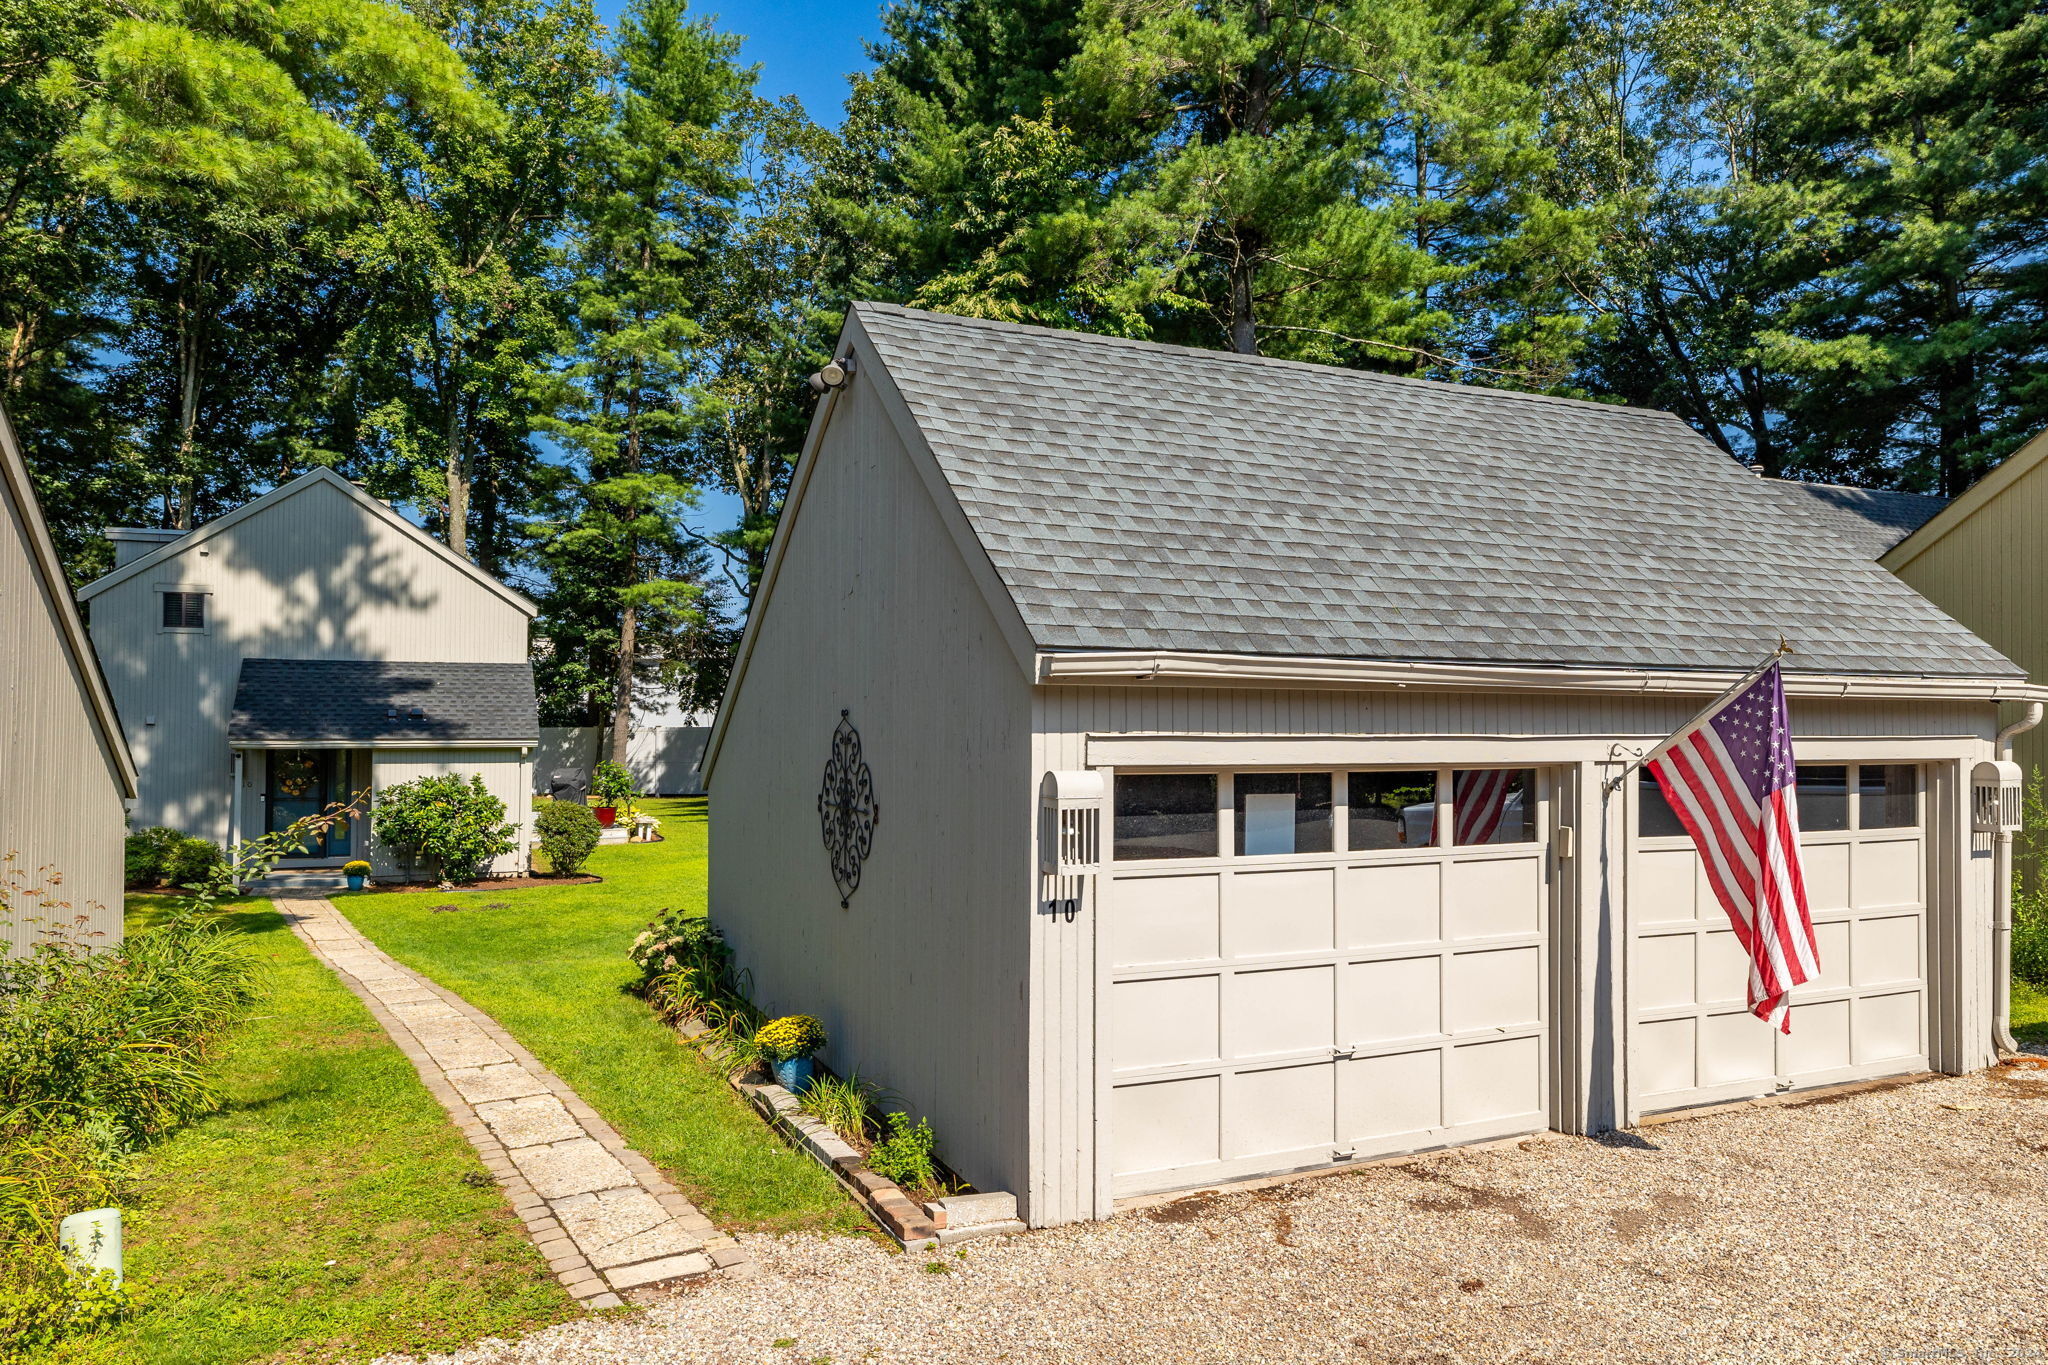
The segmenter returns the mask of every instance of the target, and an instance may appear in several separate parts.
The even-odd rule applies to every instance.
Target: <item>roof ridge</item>
[[[1918,492],[1910,490],[1853,485],[1777,476],[1765,476],[1768,482],[1789,486],[1827,489],[1860,493],[1890,494],[1946,502],[1939,494]]]
[[[1684,423],[1676,414],[1663,409],[1431,379],[1353,369],[1343,366],[1198,347],[1061,328],[937,312],[877,301],[854,301],[849,311],[904,317],[910,319],[1157,352],[1178,354],[1201,360],[1252,364],[1302,370],[1322,375],[1473,395],[1525,400],[1609,413],[1622,413]]]

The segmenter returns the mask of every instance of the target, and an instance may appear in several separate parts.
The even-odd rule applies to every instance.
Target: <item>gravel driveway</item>
[[[862,1239],[746,1239],[760,1276],[662,1299],[633,1319],[569,1323],[515,1343],[485,1342],[436,1362],[704,1362],[727,1365],[881,1362],[1426,1362],[2048,1360],[2048,1069],[2033,1059],[1992,1072],[1781,1106],[1744,1109],[1593,1140],[1554,1137],[1128,1212],[1109,1222],[1042,1231],[931,1255],[893,1255]]]

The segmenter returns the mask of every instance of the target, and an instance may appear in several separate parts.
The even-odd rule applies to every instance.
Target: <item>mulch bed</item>
[[[604,877],[588,874],[580,874],[573,876],[546,876],[528,875],[494,878],[453,884],[445,888],[434,882],[372,883],[370,889],[380,892],[404,892],[509,890],[594,884],[604,882]]]

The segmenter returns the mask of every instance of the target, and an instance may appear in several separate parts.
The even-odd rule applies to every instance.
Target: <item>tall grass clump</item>
[[[205,1063],[211,1043],[256,998],[256,972],[243,940],[210,925],[184,920],[145,930],[96,953],[62,938],[45,938],[24,958],[0,965],[0,1133],[80,1132],[112,1155],[121,1155],[214,1108],[218,1097]]]
[[[127,1298],[105,1275],[87,1276],[69,1264],[57,1246],[58,1225],[69,1213],[119,1203],[128,1186],[127,1160],[136,1149],[217,1106],[218,1094],[207,1065],[217,1039],[257,995],[257,966],[240,939],[188,913],[97,950],[75,930],[48,928],[54,905],[9,865],[8,877],[0,877],[0,918],[34,919],[41,933],[25,957],[0,961],[0,1362],[109,1325],[126,1311]]]

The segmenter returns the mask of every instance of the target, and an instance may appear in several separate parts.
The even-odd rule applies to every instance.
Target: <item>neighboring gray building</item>
[[[1960,1073],[1994,1056],[1993,920],[2009,888],[1972,819],[1972,771],[2003,748],[1999,703],[2048,698],[2021,669],[1757,480],[1665,413],[857,305],[840,341],[853,373],[816,413],[710,745],[711,905],[768,1010],[817,1013],[833,1038],[827,1061],[882,1083],[934,1122],[943,1154],[976,1185],[1015,1190],[1034,1225],[1105,1216],[1125,1197],[1541,1130],[1598,1131],[1662,1110],[1927,1068]],[[1745,963],[1692,848],[1651,783],[1607,783],[1776,645],[1783,632],[1802,779],[1804,860],[1825,975],[1795,993],[1788,1038],[1744,1010]]]
[[[431,773],[481,774],[519,829],[519,849],[496,860],[495,872],[524,872],[531,839],[529,758],[540,739],[527,637],[535,605],[330,470],[310,472],[187,534],[114,527],[117,567],[80,591],[141,777],[134,826],[163,825],[225,843],[250,839],[365,792]],[[323,867],[366,856],[384,877],[403,870],[357,820],[285,867]]]
[[[0,410],[0,911],[0,952],[20,953],[44,931],[83,932],[94,945],[118,941],[122,933],[124,802],[135,795],[136,775],[116,717],[115,707],[74,602],[9,420]]]

